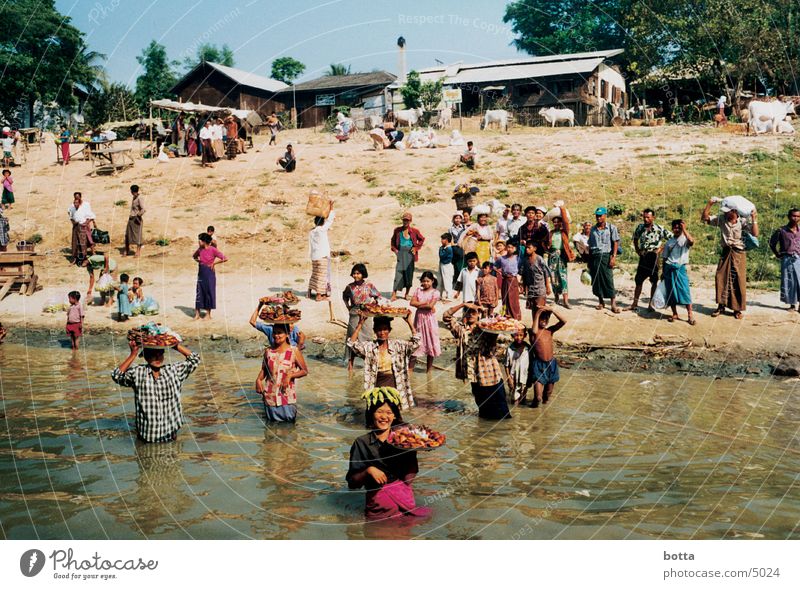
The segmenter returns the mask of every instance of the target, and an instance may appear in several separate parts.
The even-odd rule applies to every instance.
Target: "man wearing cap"
[[[650,299],[648,306],[648,311],[653,312],[652,300],[657,288],[659,269],[658,261],[665,243],[671,236],[670,232],[654,222],[654,211],[647,207],[642,214],[642,223],[637,226],[633,234],[633,244],[639,259],[635,279],[635,288],[633,302],[630,308],[634,313],[638,312],[638,303],[645,280],[649,280],[651,284]]]
[[[592,279],[592,292],[598,299],[599,303],[596,308],[601,309],[605,308],[604,298],[609,298],[612,312],[619,313],[620,311],[616,304],[616,299],[613,275],[613,269],[616,264],[616,257],[620,240],[618,229],[613,224],[607,223],[607,208],[600,207],[595,210],[596,223],[592,228],[589,236],[588,245],[590,253],[589,269]]]
[[[725,206],[720,206],[720,215],[710,216],[710,210],[712,205],[718,202],[718,198],[711,198],[701,214],[701,220],[708,225],[719,227],[722,252],[717,268],[715,281],[717,309],[710,316],[716,317],[723,313],[726,307],[731,308],[736,319],[742,319],[742,313],[746,308],[746,257],[744,240],[746,231],[755,237],[759,234],[756,209],[753,209],[751,223],[740,217],[738,211]]]
[[[409,291],[412,286],[415,263],[418,259],[418,253],[425,240],[421,233],[415,228],[411,226],[412,216],[410,212],[405,212],[402,217],[402,226],[394,228],[391,244],[391,251],[397,255],[397,262],[391,301],[397,299],[397,291],[405,289],[404,298],[408,299]]]

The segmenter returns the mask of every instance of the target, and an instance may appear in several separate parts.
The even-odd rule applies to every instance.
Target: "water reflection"
[[[446,372],[413,375],[419,406],[404,417],[447,433],[447,447],[421,455],[415,493],[418,503],[434,509],[431,519],[368,523],[363,520],[364,491],[348,491],[344,480],[350,443],[364,432],[360,375],[348,380],[344,368],[309,359],[311,373],[299,386],[299,418],[297,426],[265,425],[261,403],[251,387],[260,360],[204,352],[202,365],[184,388],[184,408],[188,421],[175,444],[147,445],[137,443],[132,429],[133,401],[130,391],[113,386],[108,371],[120,359],[107,351],[78,352],[5,346],[0,349],[0,422],[5,429],[0,446],[0,521],[8,538],[518,538],[647,538],[796,537],[800,511],[796,473],[800,471],[799,406],[795,382],[746,381],[564,371],[552,403],[539,410],[516,407],[512,421],[479,422],[468,389]]]

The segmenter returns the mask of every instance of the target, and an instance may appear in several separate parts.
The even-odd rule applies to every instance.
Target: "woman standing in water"
[[[359,341],[359,334],[367,318],[363,315],[347,343],[348,348],[357,355],[364,358],[364,389],[368,391],[376,387],[390,387],[398,390],[400,394],[400,406],[405,409],[413,407],[415,403],[409,380],[409,362],[413,354],[420,347],[421,339],[410,320],[410,311],[404,318],[411,331],[411,337],[406,341],[388,339],[391,332],[391,318],[384,316],[375,317],[373,321],[375,337],[375,341],[365,342]]]
[[[431,509],[416,506],[412,485],[419,469],[416,451],[395,448],[387,442],[392,426],[403,423],[400,409],[401,399],[396,393],[383,389],[383,400],[378,399],[377,393],[367,395],[366,426],[370,432],[357,438],[352,445],[350,453],[349,467],[346,477],[349,489],[358,489],[362,487],[366,488],[365,507],[366,518],[373,520],[396,517],[409,516],[424,517],[430,515]]]
[[[282,422],[295,423],[297,414],[297,399],[295,383],[296,379],[306,376],[308,372],[304,358],[299,349],[289,343],[289,327],[286,323],[273,326],[272,345],[265,350],[261,369],[258,375],[255,385],[256,390],[263,398],[267,421],[272,422]]]

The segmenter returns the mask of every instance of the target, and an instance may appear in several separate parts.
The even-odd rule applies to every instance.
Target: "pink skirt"
[[[417,310],[414,321],[414,326],[421,337],[421,342],[420,347],[412,354],[416,357],[423,357],[430,356],[437,357],[441,355],[441,345],[439,335],[439,328],[435,313],[436,312],[424,310]]]
[[[366,501],[365,514],[368,519],[382,519],[407,515],[421,517],[426,517],[431,514],[431,508],[416,507],[413,491],[410,484],[398,480],[387,484],[376,490],[368,491],[366,495]]]

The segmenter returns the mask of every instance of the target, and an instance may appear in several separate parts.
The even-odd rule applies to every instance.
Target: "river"
[[[415,394],[423,403],[403,417],[447,433],[446,447],[419,455],[420,471],[414,487],[418,503],[434,509],[430,519],[365,524],[362,492],[348,490],[344,481],[350,443],[364,432],[360,370],[350,380],[338,361],[309,359],[310,376],[298,382],[299,418],[296,426],[265,426],[261,402],[252,389],[260,362],[235,353],[203,352],[203,362],[184,387],[183,406],[188,420],[175,444],[144,445],[134,440],[132,390],[118,388],[110,379],[110,369],[127,355],[127,347],[107,347],[73,354],[67,349],[3,344],[0,349],[0,537],[11,539],[189,539],[299,538],[310,539],[415,538],[455,539],[800,538],[800,399],[796,381],[744,380],[564,370],[553,400],[542,409],[516,408],[513,419],[498,423],[479,421],[468,389],[446,371],[413,374]]]

